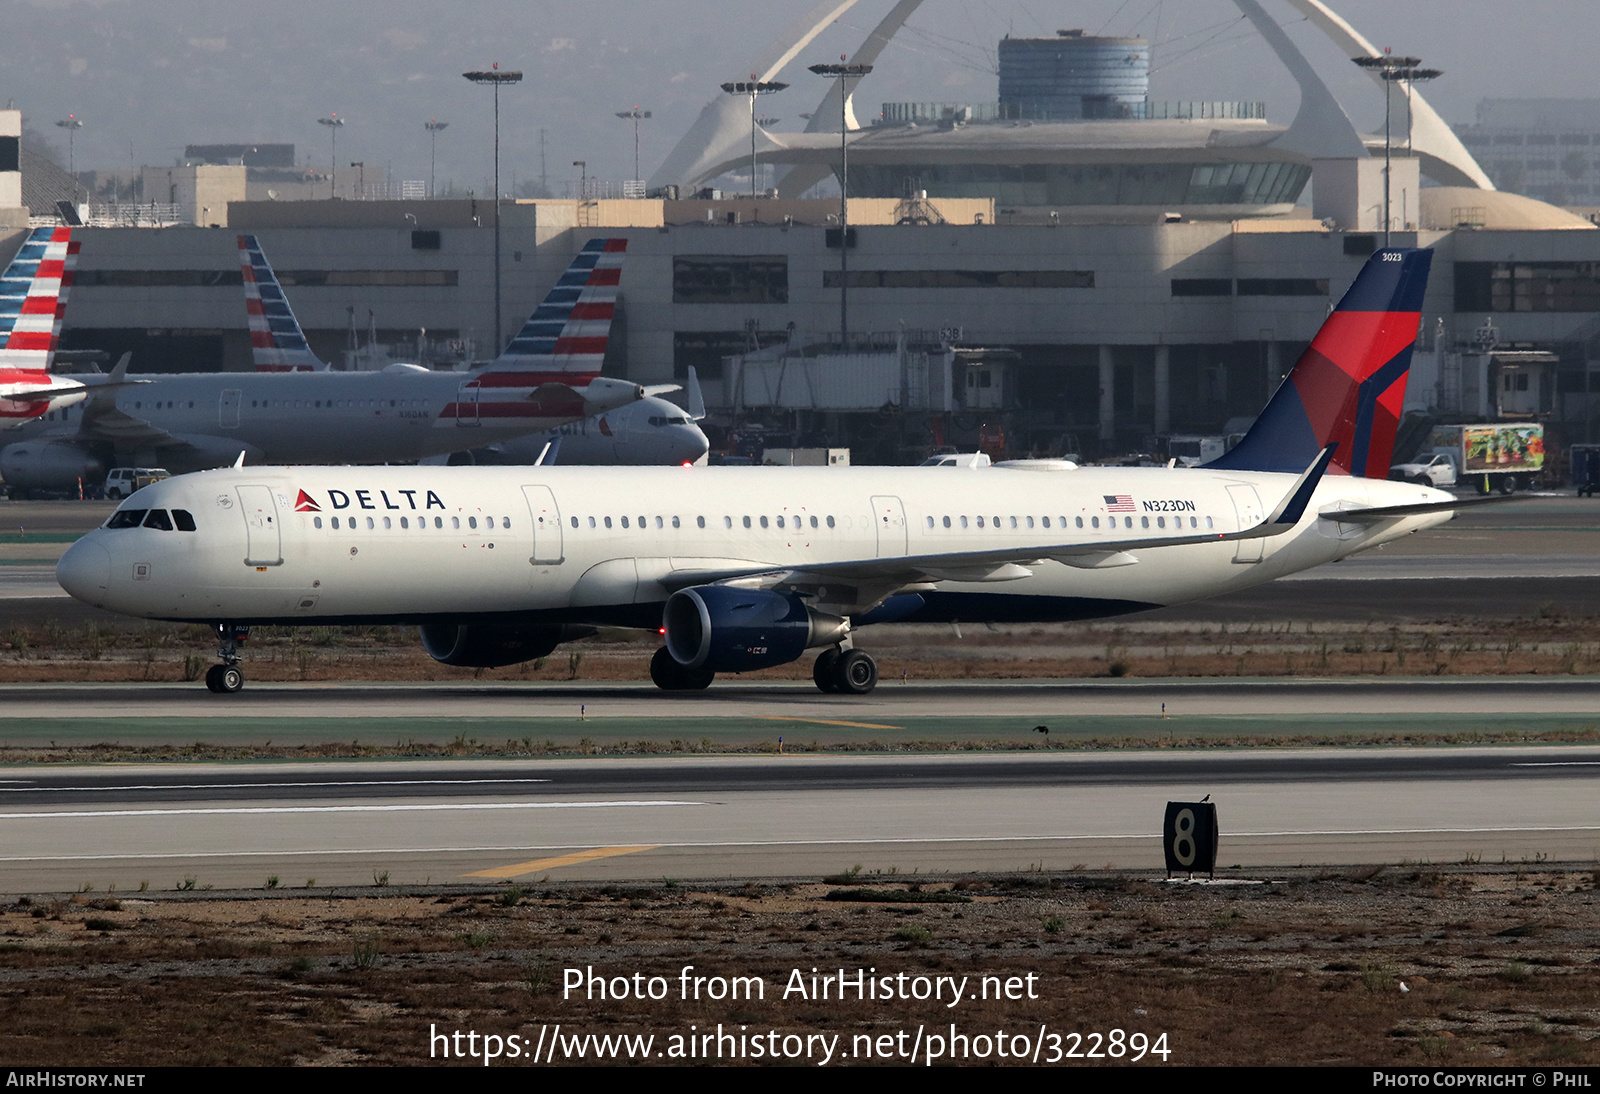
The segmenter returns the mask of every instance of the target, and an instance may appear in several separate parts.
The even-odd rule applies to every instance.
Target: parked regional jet
[[[812,675],[823,691],[865,693],[876,684],[876,666],[854,639],[867,624],[905,620],[1061,621],[1110,616],[1234,591],[1338,559],[1445,521],[1462,502],[1433,488],[1363,476],[1385,474],[1432,252],[1387,250],[1375,254],[1226,465],[1206,468],[1077,468],[1059,461],[984,468],[631,468],[624,472],[583,467],[245,468],[178,477],[142,489],[61,557],[58,579],[72,596],[119,613],[216,625],[223,645],[207,686],[224,693],[242,686],[237,646],[252,624],[415,623],[431,656],[452,666],[501,666],[538,657],[601,624],[661,629],[665,639],[650,668],[663,689],[703,688],[720,672],[745,672],[791,662],[820,646]]]
[[[48,370],[59,339],[62,312],[72,281],[79,244],[71,239],[70,228],[41,228],[31,231],[0,279],[0,428],[13,427],[84,400],[87,391],[81,382],[51,375]]]
[[[159,375],[136,387],[94,392],[80,411],[67,410],[59,430],[0,449],[0,473],[15,491],[68,489],[78,481],[102,477],[111,462],[184,471],[231,465],[244,453],[247,463],[367,463],[411,460],[499,442],[620,407],[675,384],[653,389],[598,375],[609,333],[626,239],[596,239],[590,241],[499,357],[471,373],[434,372],[414,365],[392,365],[378,372],[298,372]],[[126,364],[118,364],[107,386],[120,383]]]

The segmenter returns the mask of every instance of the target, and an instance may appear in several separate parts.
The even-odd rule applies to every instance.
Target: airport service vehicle
[[[243,452],[248,463],[372,463],[409,461],[499,442],[612,410],[674,385],[654,389],[598,375],[609,334],[626,240],[591,239],[499,357],[469,373],[438,372],[400,363],[375,372],[293,371],[152,376],[136,386],[94,391],[81,409],[69,409],[43,433],[0,449],[0,473],[15,492],[60,490],[100,478],[112,464],[161,465],[181,472],[233,464]],[[253,279],[254,257],[246,247],[245,283]],[[112,386],[125,380],[125,360],[109,376]]]
[[[1461,482],[1471,484],[1483,495],[1496,489],[1505,494],[1532,487],[1542,471],[1544,454],[1543,425],[1536,423],[1491,423],[1474,425],[1441,425],[1433,429],[1423,449],[1413,462],[1391,466],[1390,478],[1445,488]]]
[[[1431,252],[1390,250],[1375,254],[1243,441],[1207,468],[1078,468],[1070,464],[904,468],[711,467],[614,469],[573,467],[243,468],[181,476],[142,489],[62,556],[57,577],[71,596],[110,610],[148,618],[206,622],[220,633],[222,662],[207,675],[212,691],[235,691],[243,682],[237,646],[252,624],[417,623],[427,652],[448,665],[491,667],[537,658],[600,625],[660,629],[665,640],[650,664],[653,679],[664,689],[702,689],[716,676],[789,663],[818,648],[812,676],[824,692],[866,693],[876,684],[876,665],[854,639],[869,624],[901,620],[1054,621],[1111,616],[1238,590],[1334,560],[1447,520],[1464,502],[1427,487],[1366,476],[1387,472]]]
[[[71,239],[71,228],[34,228],[0,278],[0,428],[16,426],[82,401],[87,391],[81,382],[51,375],[48,370],[59,339],[64,305],[72,283],[79,243]]]
[[[119,467],[111,470],[106,479],[104,486],[105,496],[112,500],[119,500],[152,483],[171,477],[171,472],[161,468],[143,468]]]
[[[1570,478],[1580,497],[1592,497],[1600,487],[1600,444],[1573,444],[1569,449],[1571,471]]]

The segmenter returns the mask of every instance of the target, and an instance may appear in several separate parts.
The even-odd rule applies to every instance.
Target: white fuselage
[[[478,385],[483,373],[444,373],[397,365],[381,372],[227,373],[137,377],[114,395],[116,414],[102,415],[93,398],[94,380],[89,380],[90,403],[60,416],[60,426],[45,422],[38,439],[61,439],[111,449],[129,462],[158,464],[180,472],[227,465],[243,450],[249,463],[373,463],[409,461],[506,441],[631,402],[642,393],[635,385],[609,379],[574,378],[587,386],[578,390]],[[8,454],[6,473],[19,484],[44,490],[61,484],[34,479],[24,456]]]
[[[1292,488],[1294,475],[1152,468],[1062,470],[907,468],[592,468],[558,467],[257,467],[180,476],[141,489],[118,510],[184,510],[195,531],[104,527],[84,536],[62,556],[58,577],[72,596],[114,611],[148,618],[239,623],[550,621],[654,627],[681,575],[766,567],[789,571],[826,563],[1018,549],[1024,559],[1033,547],[1236,531],[1257,525]],[[1032,561],[988,574],[960,570],[915,584],[927,603],[910,618],[1031,621],[1091,618],[1202,598],[1263,583],[1450,519],[1445,511],[1346,525],[1320,515],[1334,510],[1448,500],[1441,492],[1408,483],[1331,476],[1322,480],[1299,525],[1279,536],[1075,556],[1074,562]],[[870,608],[874,596],[836,588],[818,594],[848,612]]]
[[[602,414],[582,419],[494,445],[490,450],[500,464],[529,464],[538,462],[546,444],[559,443],[552,463],[557,465],[610,466],[635,465],[643,466],[694,463],[706,456],[710,445],[705,434],[683,409],[660,397],[649,397]]]

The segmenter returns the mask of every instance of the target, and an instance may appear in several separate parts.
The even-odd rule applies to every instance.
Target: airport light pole
[[[435,195],[434,181],[435,175],[436,151],[436,144],[437,134],[448,126],[449,122],[441,122],[434,118],[425,123],[425,129],[430,133],[430,169],[428,195],[430,201]]]
[[[776,81],[759,81],[753,73],[749,81],[726,82],[719,85],[725,93],[747,95],[749,99],[751,151],[751,199],[757,198],[757,180],[758,168],[756,148],[757,115],[756,104],[758,96],[765,94],[773,94],[788,87],[788,83]]]
[[[652,111],[643,111],[636,105],[629,111],[616,112],[616,116],[621,119],[629,119],[633,120],[634,138],[634,172],[632,177],[634,181],[640,181],[639,130],[639,120],[652,118]]]
[[[365,198],[364,182],[364,161],[351,161],[349,166],[358,169],[358,180],[357,199],[361,200]]]
[[[56,121],[55,125],[66,130],[69,140],[69,174],[72,178],[73,184],[73,205],[77,204],[76,200],[78,187],[78,182],[75,172],[75,157],[74,142],[75,132],[83,126],[83,122],[74,115],[70,113],[66,118]]]
[[[463,74],[468,80],[478,84],[487,84],[493,88],[494,110],[494,278],[495,293],[494,318],[495,348],[496,355],[502,350],[501,254],[499,160],[499,123],[498,94],[501,86],[518,83],[523,79],[520,71],[500,70],[496,61],[489,70],[468,72]]]
[[[326,117],[317,119],[318,123],[328,128],[330,133],[330,162],[331,166],[330,187],[330,200],[336,196],[336,183],[337,167],[336,144],[337,132],[345,123],[335,112]]]
[[[1392,227],[1391,194],[1392,139],[1391,135],[1392,91],[1395,82],[1405,83],[1408,99],[1408,152],[1410,147],[1410,86],[1412,81],[1431,79],[1443,74],[1441,70],[1421,68],[1421,58],[1409,56],[1396,56],[1386,51],[1383,55],[1352,58],[1353,63],[1363,68],[1374,71],[1384,83],[1385,97],[1384,248],[1389,248]]]
[[[841,192],[840,215],[840,312],[841,352],[846,351],[848,335],[848,263],[847,259],[849,238],[848,211],[847,109],[849,94],[847,81],[852,78],[859,79],[872,71],[873,65],[843,63],[847,59],[841,54],[841,64],[821,64],[809,66],[809,70],[815,74],[839,80],[841,132],[841,161],[840,182]]]

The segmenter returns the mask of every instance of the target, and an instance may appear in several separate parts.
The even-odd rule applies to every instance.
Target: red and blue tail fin
[[[310,350],[302,329],[292,312],[280,284],[254,235],[239,235],[238,243],[254,363],[257,372],[320,371],[329,367]]]
[[[47,371],[59,340],[64,309],[73,278],[80,243],[72,239],[72,228],[64,227],[32,229],[0,280],[0,367]]]
[[[1329,473],[1387,479],[1432,256],[1428,249],[1385,249],[1374,253],[1242,441],[1227,454],[1205,466],[1209,468],[1300,473],[1329,444],[1337,445]]]
[[[546,381],[581,385],[600,374],[613,321],[627,239],[621,238],[595,238],[586,243],[553,288],[485,372],[498,374],[497,385],[535,386]]]

